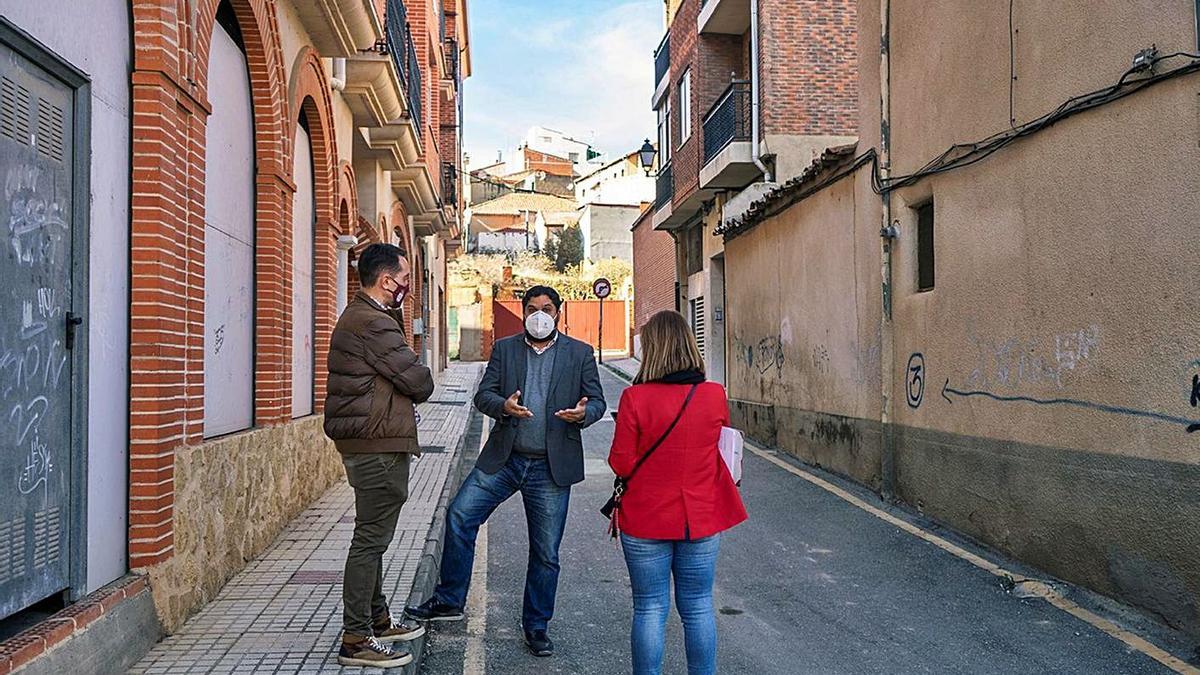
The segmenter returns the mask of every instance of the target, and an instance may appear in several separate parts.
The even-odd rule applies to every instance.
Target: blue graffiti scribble
[[[950,387],[948,378],[942,389],[942,397],[953,404],[950,394],[966,398],[971,397],[980,397],[1002,402],[1024,402],[1039,405],[1065,405],[1115,414],[1152,419],[1185,426],[1189,434],[1200,430],[1200,421],[1161,413],[1067,398],[1054,398],[1044,399],[1020,395],[1012,396],[1000,395],[985,391],[975,390],[960,390]]]

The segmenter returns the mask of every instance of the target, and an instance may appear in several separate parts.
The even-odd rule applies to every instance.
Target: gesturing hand
[[[505,415],[521,419],[528,419],[534,416],[530,410],[519,403],[519,399],[522,391],[518,390],[505,400],[503,411]]]
[[[556,411],[555,416],[562,420],[571,423],[581,423],[585,418],[586,412],[586,408],[588,401],[587,397],[583,397],[574,408]]]

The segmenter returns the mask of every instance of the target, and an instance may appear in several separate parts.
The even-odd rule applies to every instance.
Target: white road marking
[[[467,617],[467,642],[464,656],[463,675],[484,675],[486,668],[484,641],[487,625],[488,526],[486,522],[479,529],[476,544],[475,556],[471,579],[471,589],[468,596],[466,609]],[[489,432],[485,425],[480,442],[481,450],[486,442]]]

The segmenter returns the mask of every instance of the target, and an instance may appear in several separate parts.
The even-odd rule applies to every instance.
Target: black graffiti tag
[[[1200,406],[1200,374],[1193,374],[1192,387],[1190,398],[1190,403],[1192,407]],[[1200,431],[1200,423],[1195,423],[1188,426],[1187,431],[1190,433]]]
[[[926,376],[924,359],[922,353],[913,353],[908,361],[906,390],[908,406],[915,409],[919,407],[923,399]]]

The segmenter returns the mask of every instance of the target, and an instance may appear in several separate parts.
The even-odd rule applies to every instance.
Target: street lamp
[[[639,151],[639,157],[642,168],[645,170],[647,176],[649,176],[657,154],[657,150],[647,138]]]

